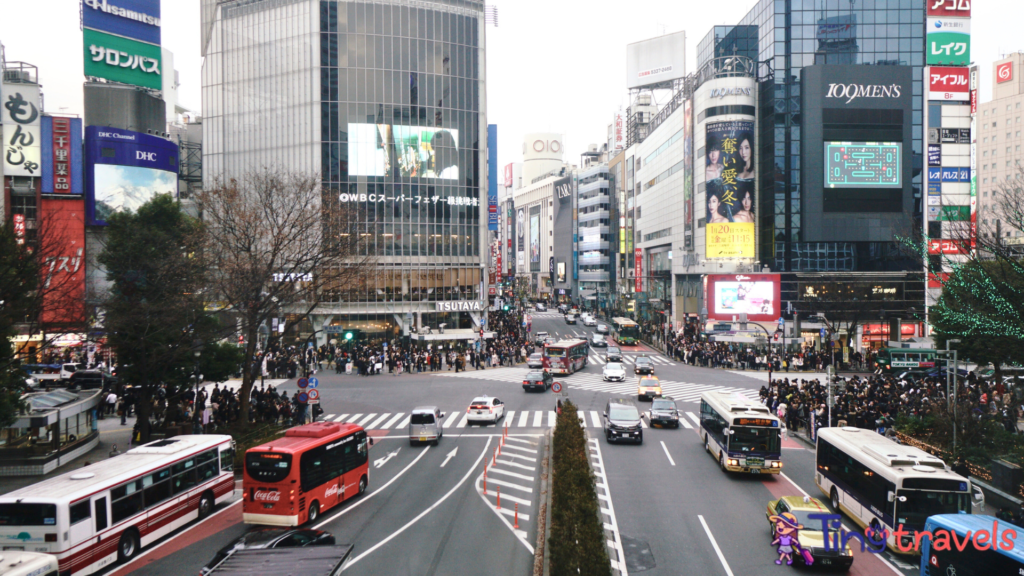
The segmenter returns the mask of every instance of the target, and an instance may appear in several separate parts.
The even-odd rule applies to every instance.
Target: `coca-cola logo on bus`
[[[324,496],[328,498],[334,495],[337,495],[339,491],[339,486],[337,485],[333,485],[329,487],[328,487]]]
[[[256,501],[277,502],[280,501],[281,493],[277,491],[270,491],[256,490],[253,497],[255,502]]]

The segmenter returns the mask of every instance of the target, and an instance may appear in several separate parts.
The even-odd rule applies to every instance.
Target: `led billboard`
[[[708,315],[711,320],[731,320],[736,316],[745,313],[749,321],[775,321],[780,317],[781,311],[780,296],[781,298],[780,276],[776,274],[753,274],[749,275],[709,275],[707,285]]]
[[[90,225],[105,225],[108,218],[114,213],[122,211],[134,211],[158,194],[177,194],[178,147],[175,143],[154,136],[106,127],[88,126],[86,130],[85,147],[85,176],[87,196],[87,215]]]
[[[397,177],[412,178],[433,178],[457,180],[459,176],[458,131],[454,129],[377,124],[348,124],[349,144],[349,174],[355,176]]]
[[[754,258],[755,252],[754,227],[755,217],[756,175],[754,164],[754,121],[707,122],[705,167],[706,191],[706,253],[708,258]]]
[[[829,188],[874,188],[878,187],[891,188],[902,188],[902,143],[896,142],[825,142],[825,186]]]

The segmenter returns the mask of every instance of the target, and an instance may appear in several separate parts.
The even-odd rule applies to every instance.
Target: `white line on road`
[[[536,471],[536,467],[534,467],[514,462],[508,460],[496,459],[496,463],[508,466],[516,467],[522,469],[530,471]]]
[[[411,412],[410,414],[405,416],[399,423],[396,427],[396,429],[402,429],[407,427],[411,419]]]
[[[518,446],[510,445],[504,445],[502,450],[507,450],[509,449],[521,451],[534,454],[538,454],[538,451],[533,449]]]
[[[347,421],[349,422],[353,422],[353,423],[363,416],[364,415],[360,413],[360,414],[351,415],[353,416],[349,419],[344,418],[348,415],[346,415],[336,420],[338,422],[343,422]]]
[[[664,441],[660,442],[665,454],[669,461],[672,466],[676,466],[676,465],[668,450],[666,445],[665,445]]]
[[[421,459],[429,450],[430,445],[421,450],[415,459],[411,462],[401,471],[393,477],[386,483],[376,490],[362,497],[351,505],[340,511],[326,520],[313,527],[315,529],[319,529],[343,515],[349,512],[367,501],[377,494],[384,490],[390,485],[403,475]]]
[[[592,461],[596,459],[595,468],[600,468],[601,472],[595,474],[603,483],[606,486],[605,490],[608,497],[607,504],[607,508],[601,509],[608,517],[612,527],[610,531],[612,532],[616,546],[615,550],[620,561],[613,561],[613,565],[616,565],[620,572],[620,576],[628,576],[628,572],[625,561],[625,555],[621,543],[621,536],[619,532],[613,504],[610,498],[610,489],[607,488],[608,482],[607,478],[599,441],[595,438],[589,438],[589,442],[592,453]]]
[[[715,538],[708,526],[702,515],[698,515],[699,520],[703,527],[728,576],[734,576],[734,575]]]
[[[517,427],[525,427],[529,413],[528,411],[523,411],[520,415],[520,417],[518,423],[517,422]]]
[[[469,469],[463,478],[448,492],[441,498],[433,504],[392,534],[353,559],[344,567],[342,571],[351,567],[362,559],[402,533],[440,505],[452,494],[462,486],[474,471],[489,451],[489,447],[491,443],[491,438],[488,438],[486,445],[475,463]],[[426,453],[426,449],[420,454]]]
[[[543,412],[541,411],[536,411],[533,421],[533,428],[540,428],[542,422]]]
[[[493,478],[489,478],[489,481],[493,484],[520,491],[521,492],[532,493],[533,491],[532,487],[524,486],[510,482],[500,480]]]
[[[458,447],[454,449],[449,453],[447,455],[445,459],[440,466],[442,469],[447,464],[449,460],[455,456],[456,456]]]
[[[444,428],[447,429],[454,425],[458,420],[458,415],[461,413],[456,411],[446,414],[443,425]]]
[[[547,412],[548,416],[548,427],[554,427],[556,424],[556,413],[553,411],[549,411]]]
[[[514,419],[514,415],[516,414],[516,410],[511,410],[503,415],[503,421],[502,423],[503,427],[510,426]]]
[[[389,421],[382,426],[381,425],[381,429],[389,429],[400,419],[404,416],[404,413],[400,413],[396,415]]]
[[[334,422],[343,422],[345,418],[346,418],[350,415],[348,414],[343,414],[334,419]]]
[[[698,418],[695,414],[691,412],[686,412],[687,415],[694,423],[695,424],[699,426],[700,422]]]
[[[469,413],[468,412],[463,415],[463,417],[460,421],[456,426],[458,428],[463,428],[467,425]]]
[[[602,427],[601,417],[597,411],[590,411],[591,418],[593,426],[598,428]]]
[[[686,428],[689,429],[693,429],[693,426],[684,418],[680,418],[679,420],[682,425]]]
[[[508,471],[495,467],[490,467],[488,472],[512,477],[532,482],[535,478],[532,476],[528,476],[526,475]]]
[[[392,414],[388,413],[384,414],[376,420],[367,426],[364,426],[364,428],[369,429],[374,429],[378,427],[381,423]]]
[[[363,420],[357,423],[358,425],[363,427],[366,428],[366,423],[373,419],[373,418],[377,416],[377,414],[375,413],[371,413],[366,416]],[[355,418],[353,418],[354,422]]]

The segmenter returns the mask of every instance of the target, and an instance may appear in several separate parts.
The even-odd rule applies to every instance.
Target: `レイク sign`
[[[1000,84],[1011,81],[1013,77],[1012,61],[1001,64],[996,67],[996,83]]]
[[[964,101],[969,101],[969,69],[962,67],[932,67],[928,69],[929,85],[929,100]]]

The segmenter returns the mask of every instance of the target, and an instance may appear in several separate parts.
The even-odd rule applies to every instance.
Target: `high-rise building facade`
[[[204,177],[207,184],[265,166],[321,175],[326,193],[345,206],[350,226],[366,239],[366,250],[376,256],[376,272],[359,286],[332,294],[313,317],[314,325],[327,322],[386,338],[409,333],[410,327],[478,328],[482,324],[486,299],[486,141],[483,1],[472,0],[392,1],[287,0],[203,0],[203,41]]]
[[[1024,52],[1015,52],[993,63],[992,99],[978,106],[977,160],[979,171],[977,179],[979,186],[978,209],[978,234],[990,242],[996,237],[1005,245],[1024,245],[1024,237],[1018,228],[1005,220],[1009,215],[1001,212],[1000,194],[1004,194],[1007,187],[1021,187],[1019,179],[1024,177]]]

